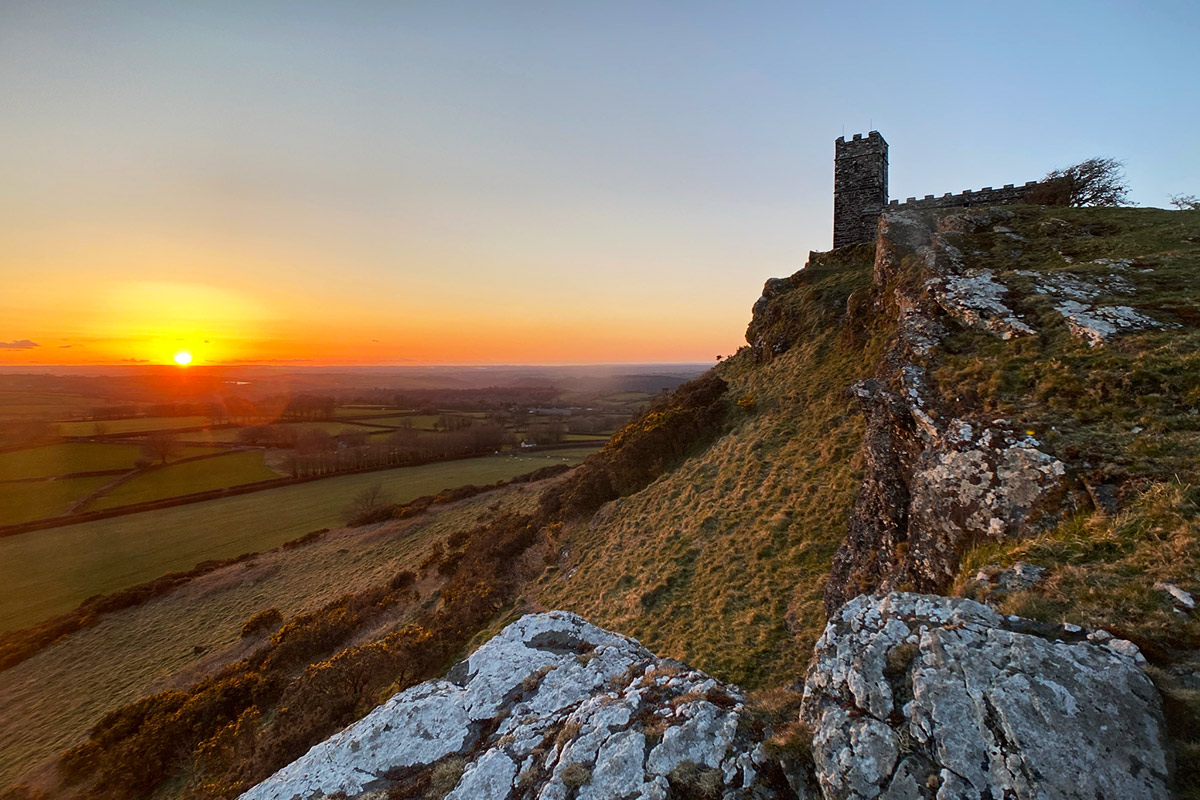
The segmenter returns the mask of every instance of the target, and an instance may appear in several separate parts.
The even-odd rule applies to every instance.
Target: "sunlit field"
[[[332,478],[227,498],[0,538],[0,631],[23,627],[70,609],[92,594],[109,592],[171,572],[189,569],[199,562],[269,549],[314,529],[344,525],[343,511],[355,495],[365,489],[379,484],[394,503],[466,484],[482,485],[508,479],[554,463],[578,464],[595,448],[583,447],[532,453],[499,455]]]

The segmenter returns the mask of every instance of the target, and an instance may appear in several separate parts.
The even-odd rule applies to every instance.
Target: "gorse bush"
[[[250,617],[241,629],[241,636],[245,638],[264,632],[276,630],[284,622],[281,612],[275,608],[270,608],[256,613]]]

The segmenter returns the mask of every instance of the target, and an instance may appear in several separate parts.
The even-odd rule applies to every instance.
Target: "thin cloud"
[[[289,359],[234,359],[222,361],[214,361],[209,363],[238,364],[270,364],[305,363],[313,361],[309,358],[293,358]]]
[[[126,359],[122,359],[122,363],[149,363],[149,359],[127,358]]]
[[[8,342],[0,342],[0,349],[27,350],[39,347],[39,344],[29,339],[22,339]]]

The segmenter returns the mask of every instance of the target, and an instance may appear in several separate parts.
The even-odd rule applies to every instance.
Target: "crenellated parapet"
[[[966,190],[957,194],[948,193],[941,196],[926,195],[922,198],[910,197],[903,201],[890,200],[885,210],[901,210],[990,205],[1008,205],[1024,202],[1024,197],[1038,182],[1031,181],[1021,185],[1007,184],[1000,188],[986,187],[979,190]]]
[[[856,134],[851,138],[839,137],[835,144],[833,248],[872,241],[875,235],[879,217],[884,211],[1016,204],[1025,202],[1025,196],[1038,183],[1033,181],[1020,185],[1008,184],[1000,188],[986,187],[979,190],[965,190],[959,194],[927,195],[922,198],[909,197],[902,202],[888,199],[888,144],[877,130],[866,135]]]

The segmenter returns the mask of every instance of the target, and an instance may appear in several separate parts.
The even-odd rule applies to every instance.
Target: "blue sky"
[[[96,296],[79,288],[89,280],[195,286],[255,300],[254,324],[216,320],[233,353],[272,352],[302,330],[325,361],[702,361],[736,348],[763,279],[799,269],[810,250],[830,247],[833,139],[876,127],[891,144],[892,198],[1022,182],[1095,154],[1123,159],[1137,203],[1164,206],[1170,193],[1200,193],[1200,103],[1194,52],[1200,33],[1200,4],[1179,2],[933,3],[613,2],[161,3],[5,1],[0,18],[0,274],[13,289],[0,303],[0,339],[103,340],[103,314],[90,324],[78,309]]]

